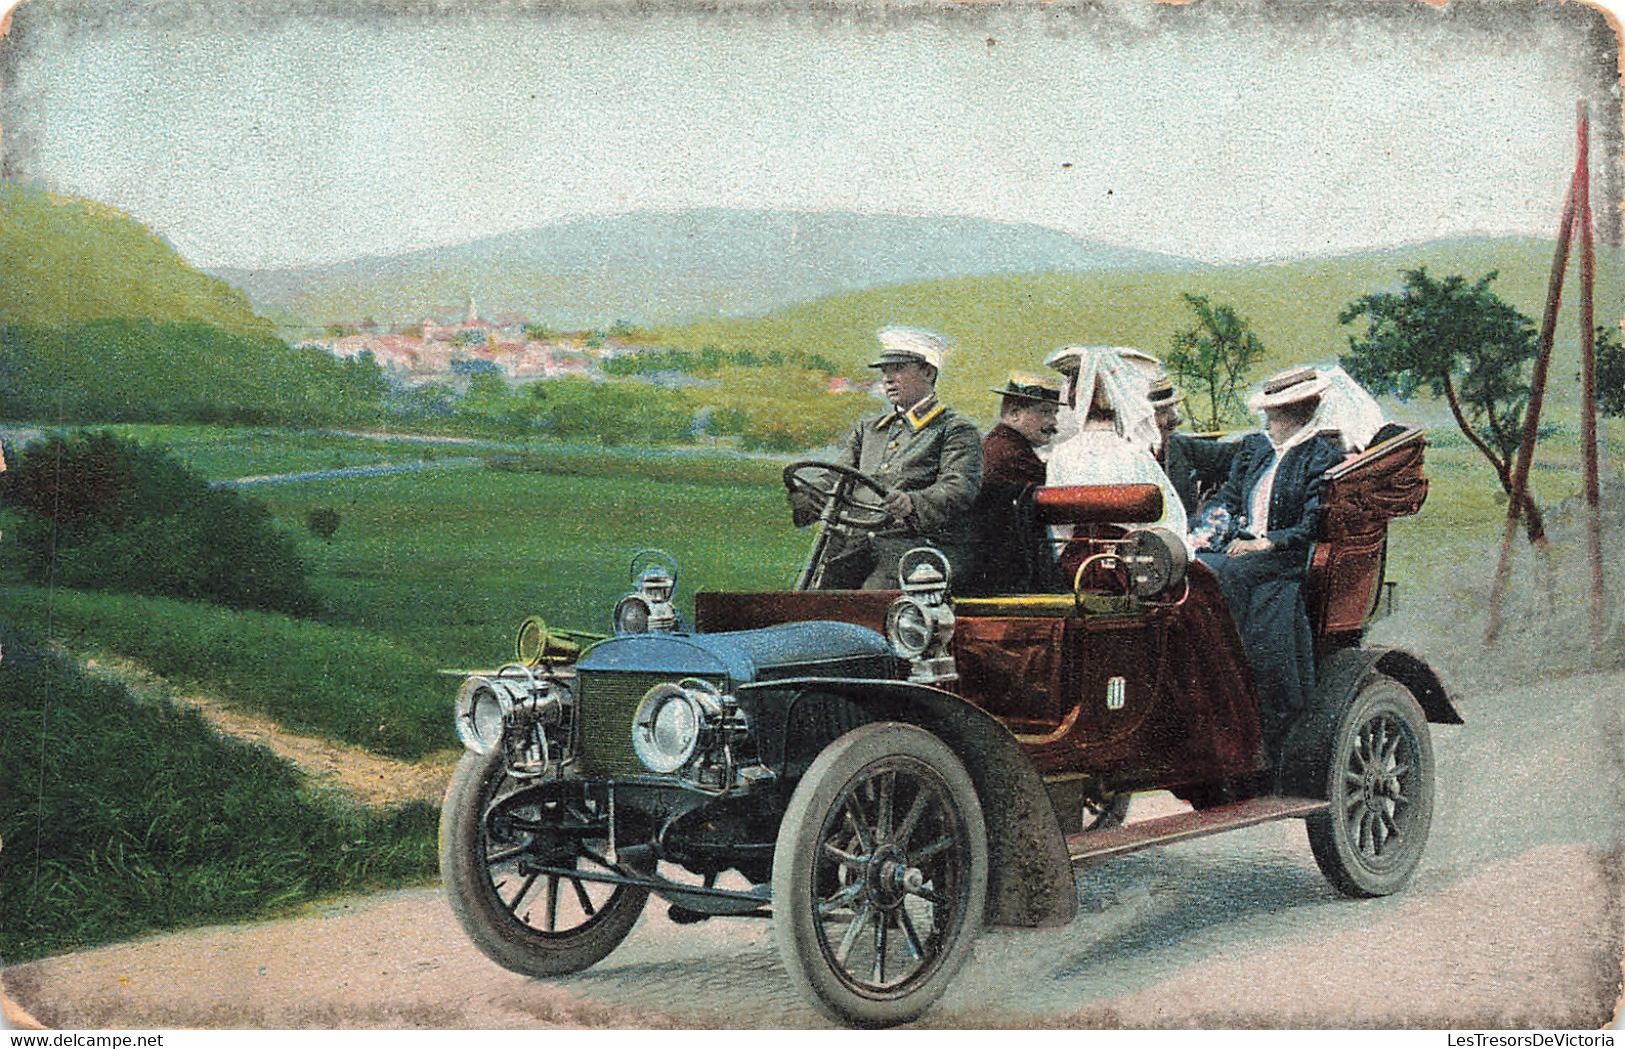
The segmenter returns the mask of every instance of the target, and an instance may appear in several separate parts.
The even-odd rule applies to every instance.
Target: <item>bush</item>
[[[26,555],[25,570],[32,579],[73,587],[137,592],[209,601],[240,608],[280,611],[300,615],[316,611],[316,599],[306,580],[306,568],[290,536],[276,528],[266,507],[235,492],[214,489],[162,448],[144,446],[103,432],[50,438],[25,448],[14,470],[0,476],[8,504],[24,512],[16,536]]]

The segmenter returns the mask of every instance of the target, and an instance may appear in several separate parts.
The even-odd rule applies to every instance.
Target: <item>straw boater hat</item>
[[[948,344],[944,337],[922,329],[903,327],[889,327],[878,330],[877,337],[882,351],[879,357],[867,366],[877,368],[889,364],[921,363],[929,365],[940,372]]]
[[[1328,389],[1330,383],[1313,368],[1296,368],[1278,374],[1265,381],[1261,391],[1249,399],[1248,406],[1254,412],[1317,399]]]
[[[1155,409],[1176,405],[1180,393],[1166,374],[1162,374],[1153,379],[1147,391],[1147,399]]]
[[[1059,404],[1061,393],[1059,385],[1045,376],[1021,372],[1012,372],[1004,387],[998,388],[990,388],[992,392],[1005,397],[1011,397],[1039,403]]]

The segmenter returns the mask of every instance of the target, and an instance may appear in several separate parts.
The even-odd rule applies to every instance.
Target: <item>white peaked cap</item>
[[[922,329],[898,326],[881,328],[876,334],[883,353],[869,367],[877,367],[883,363],[904,363],[909,360],[915,360],[929,365],[940,371],[949,344],[944,337]]]

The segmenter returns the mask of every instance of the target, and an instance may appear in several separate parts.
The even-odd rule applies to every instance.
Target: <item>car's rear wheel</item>
[[[985,827],[975,788],[959,759],[938,738],[912,725],[884,722],[862,726],[838,738],[815,759],[794,792],[776,842],[773,870],[773,907],[778,948],[794,983],[831,1017],[864,1027],[890,1026],[915,1019],[938,998],[964,960],[981,926],[989,875]]]
[[[648,889],[593,880],[592,875],[616,874],[616,868],[606,860],[607,843],[595,837],[600,818],[589,798],[564,792],[514,804],[500,803],[526,784],[507,775],[501,751],[486,755],[465,754],[455,771],[443,805],[440,829],[440,867],[452,910],[478,949],[505,968],[532,976],[551,976],[584,970],[608,955],[628,935],[648,900]]]
[[[1389,677],[1374,673],[1339,711],[1329,711],[1319,732],[1309,734],[1323,757],[1325,795],[1331,806],[1306,820],[1310,845],[1321,871],[1342,894],[1359,897],[1383,896],[1402,889],[1416,873],[1425,845],[1433,812],[1434,763],[1426,717],[1410,691]]]

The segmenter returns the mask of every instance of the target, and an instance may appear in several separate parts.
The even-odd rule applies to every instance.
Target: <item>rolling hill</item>
[[[606,327],[618,318],[645,325],[709,317],[749,317],[839,292],[924,280],[990,274],[1105,271],[1188,272],[1204,266],[1191,260],[1085,241],[1047,228],[968,218],[707,209],[579,218],[454,246],[312,268],[214,271],[243,290],[262,312],[315,324],[337,319],[403,322],[462,310],[465,296],[473,296],[484,314],[518,313],[555,327]]]
[[[382,394],[382,380],[373,369],[287,345],[237,290],[189,265],[154,233],[121,212],[91,200],[58,196],[12,182],[0,182],[0,411],[13,418],[49,418],[61,421],[169,420],[308,423],[366,418]]]
[[[255,313],[247,298],[233,287],[187,264],[161,238],[123,213],[93,200],[56,195],[14,182],[0,181],[0,318],[0,324],[61,325],[113,319],[205,324],[238,334],[270,334],[273,324]]]
[[[1543,309],[1554,244],[1537,238],[1471,238],[1428,243],[1340,257],[1264,265],[1163,272],[1102,272],[969,277],[914,283],[835,295],[751,319],[706,321],[661,329],[654,334],[662,343],[694,349],[709,344],[726,347],[819,353],[857,375],[874,353],[873,330],[889,323],[913,324],[944,332],[955,341],[940,384],[949,400],[978,417],[991,418],[994,397],[985,390],[1001,383],[1010,370],[1038,368],[1047,351],[1068,343],[1136,345],[1160,356],[1167,353],[1174,332],[1191,324],[1191,314],[1180,295],[1187,292],[1236,306],[1267,346],[1267,358],[1252,372],[1255,380],[1292,363],[1332,359],[1344,352],[1355,327],[1338,325],[1338,311],[1360,295],[1401,286],[1400,270],[1425,264],[1436,277],[1455,272],[1475,278],[1494,269],[1500,274],[1492,289],[1538,323]],[[1577,402],[1577,259],[1571,262],[1552,375],[1553,398],[1564,405]],[[1597,323],[1616,324],[1625,293],[1625,251],[1598,246]]]

